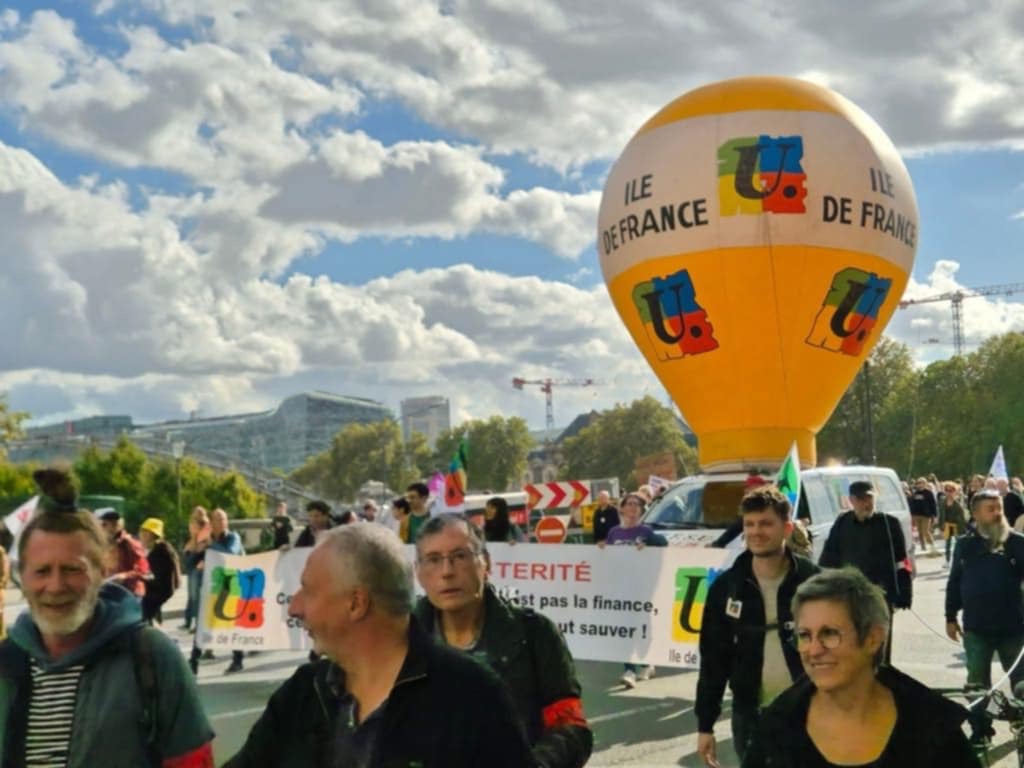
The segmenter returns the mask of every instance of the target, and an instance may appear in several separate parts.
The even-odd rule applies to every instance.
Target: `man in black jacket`
[[[542,768],[579,768],[587,763],[592,747],[592,735],[583,713],[580,688],[571,655],[559,630],[547,617],[503,600],[486,580],[488,566],[485,539],[478,526],[458,515],[432,517],[420,530],[417,542],[417,577],[427,596],[419,600],[415,613],[426,630],[442,643],[466,652],[491,667],[508,687],[533,749],[533,765]]]
[[[316,545],[325,532],[333,527],[330,506],[323,500],[312,500],[306,506],[308,524],[300,534],[295,543],[295,547],[312,547]]]
[[[957,541],[947,584],[945,609],[947,635],[955,642],[962,637],[966,659],[968,685],[987,689],[991,687],[991,664],[996,653],[1004,670],[1010,669],[1024,645],[1024,609],[1022,605],[1021,583],[1024,579],[1024,536],[1010,528],[1003,514],[1002,497],[997,489],[982,489],[971,498],[971,512],[976,525]],[[1012,685],[1024,681],[1024,663],[1017,665],[1010,674]],[[957,616],[963,610],[962,630]],[[977,707],[972,711],[983,712],[984,707]]]
[[[793,623],[790,604],[797,587],[820,570],[812,562],[789,551],[785,542],[792,529],[791,507],[787,498],[774,486],[766,485],[751,489],[743,497],[740,510],[747,550],[711,584],[705,604],[700,634],[700,665],[695,710],[698,722],[698,753],[708,767],[718,768],[716,744],[713,727],[721,711],[721,704],[727,682],[733,693],[732,729],[734,749],[741,760],[762,708],[766,706],[803,673],[799,655],[792,643]]]
[[[301,666],[273,695],[240,752],[227,763],[228,768],[307,768],[311,766],[358,766],[365,768],[416,766],[423,768],[520,768],[531,765],[530,751],[506,689],[492,671],[465,655],[435,643],[410,616],[413,603],[412,567],[399,539],[381,525],[348,525],[329,532],[308,558],[302,577],[302,585],[289,604],[289,615],[304,622],[321,660]]]
[[[830,531],[819,560],[819,565],[824,568],[837,568],[850,565],[857,568],[873,583],[882,588],[891,612],[895,608],[910,608],[912,601],[911,566],[902,529],[896,516],[875,511],[875,491],[870,482],[854,481],[849,484],[849,499],[853,509],[837,517]],[[883,658],[887,664],[891,661],[892,643],[892,623],[890,620],[889,633]]]

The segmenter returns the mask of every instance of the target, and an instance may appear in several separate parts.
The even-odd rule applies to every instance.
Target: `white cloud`
[[[962,329],[966,354],[972,351],[985,339],[1012,331],[1024,331],[1024,304],[1020,303],[1024,290],[1008,296],[997,293],[986,295],[973,295],[971,289],[983,286],[965,286],[957,278],[961,266],[957,261],[939,260],[924,282],[918,282],[911,278],[903,298],[918,301],[933,299],[898,310],[886,330],[886,334],[908,345],[919,363],[926,363],[951,356],[954,352],[953,303],[945,296],[962,291],[966,296],[962,301]]]
[[[267,407],[296,389],[322,388],[396,401],[412,394],[450,393],[459,414],[526,413],[537,424],[544,407],[541,392],[511,392],[511,376],[602,379],[601,387],[558,390],[558,417],[661,390],[623,330],[603,288],[579,288],[593,272],[592,244],[603,164],[615,157],[638,126],[673,96],[705,82],[770,67],[837,88],[871,113],[900,145],[922,153],[978,146],[1024,146],[1024,15],[1010,3],[979,11],[957,0],[918,4],[723,3],[684,8],[667,0],[620,5],[568,0],[383,0],[371,3],[316,0],[93,0],[100,36],[50,10],[0,13],[0,103],[20,126],[22,144],[57,159],[51,169],[26,149],[0,144],[0,224],[4,247],[0,275],[1,389],[53,416],[129,410],[139,416],[179,416],[196,409],[212,414]],[[467,265],[403,272],[359,285],[303,275],[301,258],[360,238],[453,240],[479,233],[535,242],[579,266],[567,283],[504,275]],[[926,357],[929,337],[952,342],[948,301],[899,311],[889,330]],[[1022,327],[1021,305],[989,297],[964,300],[968,345],[986,335]],[[909,285],[907,296],[924,297],[960,288],[956,263],[940,262],[925,281]],[[382,105],[407,111],[414,121],[397,129],[371,112]],[[522,171],[523,160],[545,168],[546,187]]]

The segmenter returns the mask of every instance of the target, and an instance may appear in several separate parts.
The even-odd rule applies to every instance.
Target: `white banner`
[[[488,546],[492,562],[490,581],[507,597],[545,614],[560,626],[575,659],[647,663],[666,666],[695,667],[699,662],[697,643],[707,588],[730,554],[721,549],[682,547],[653,548],[609,547],[602,549],[587,545],[492,544]],[[197,639],[201,647],[252,650],[304,650],[312,647],[300,624],[287,616],[288,605],[298,588],[303,565],[311,549],[306,548],[241,557],[206,551],[202,604]],[[410,559],[414,558],[414,547],[409,546]]]

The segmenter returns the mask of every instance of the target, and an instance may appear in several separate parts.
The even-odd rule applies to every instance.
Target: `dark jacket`
[[[312,547],[316,545],[316,535],[311,525],[306,525],[300,533],[295,543],[295,547]],[[331,523],[328,524],[328,530],[335,526]]]
[[[705,604],[700,631],[700,666],[696,697],[695,710],[699,732],[710,733],[721,712],[721,705],[727,681],[732,691],[734,708],[753,710],[758,706],[761,687],[766,616],[763,598],[752,568],[753,557],[749,551],[744,551],[729,569],[717,576],[710,586]],[[778,629],[786,662],[793,680],[804,674],[799,655],[790,641],[793,633],[791,602],[797,587],[820,570],[808,559],[795,555],[787,549],[790,566],[777,594]],[[727,611],[730,600],[741,604],[738,617],[730,616]]]
[[[145,594],[142,599],[143,620],[149,621],[158,616],[162,607],[173,595],[179,585],[179,563],[177,555],[169,543],[161,539],[156,541],[153,547],[147,555],[147,559],[152,576],[146,583]]]
[[[414,620],[410,621],[408,654],[384,707],[372,768],[521,768],[531,765],[530,751],[505,687],[491,671],[463,654],[435,643]],[[228,761],[224,768],[304,768],[335,765],[332,754],[338,716],[345,688],[342,670],[325,658],[302,666],[273,694],[240,752]]]
[[[851,565],[859,569],[870,581],[884,589],[889,604],[898,608],[910,608],[912,603],[912,582],[905,539],[899,521],[895,516],[876,511],[864,521],[859,521],[852,510],[838,516],[830,531],[819,560],[819,566],[826,568],[835,568]]]
[[[908,766],[927,766],[931,768],[980,768],[980,764],[961,728],[968,712],[963,706],[936,693],[912,678],[890,667],[881,667],[877,674],[878,680],[892,691],[898,714],[896,725],[887,748],[885,765]],[[809,679],[804,678],[779,696],[762,714],[742,765],[746,768],[803,768],[800,759],[805,741],[807,713],[815,687]]]
[[[933,517],[937,517],[938,513],[938,506],[935,494],[929,489],[925,488],[923,489],[914,489],[908,499],[911,515],[916,516]]]
[[[957,540],[947,584],[945,613],[947,621],[955,621],[959,611],[963,610],[963,630],[985,635],[1002,636],[1024,633],[1024,611],[1021,604],[1021,583],[1024,578],[1024,535],[1011,531],[1000,552],[990,552],[988,541],[973,529]]]
[[[595,509],[593,520],[593,538],[595,543],[605,540],[609,531],[614,527],[620,524],[620,519],[618,511],[613,505],[606,506],[608,507]]]
[[[577,680],[572,657],[561,634],[554,623],[546,617],[531,610],[517,607],[500,598],[489,583],[484,590],[485,620],[481,640],[485,661],[507,685],[526,730],[536,763],[544,768],[577,768],[586,764],[592,749],[592,734],[583,715],[580,686]],[[437,612],[426,597],[418,601],[415,613],[428,633],[433,635]]]
[[[22,613],[11,630],[9,639],[0,645],[0,766],[18,768],[25,762],[25,739],[31,692],[30,657],[45,671],[61,671],[78,664],[85,665],[76,696],[68,764],[72,768],[139,768],[150,764],[139,682],[131,648],[132,636],[143,628],[139,601],[117,584],[102,585],[87,641],[56,661],[49,655],[29,612]],[[204,714],[195,682],[175,641],[155,629],[150,636],[151,667],[155,674],[156,750],[165,758],[184,756],[207,748],[214,735]]]

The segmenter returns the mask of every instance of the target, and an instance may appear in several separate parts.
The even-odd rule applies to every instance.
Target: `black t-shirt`
[[[370,768],[374,763],[374,754],[383,721],[383,712],[387,701],[384,702],[360,723],[356,724],[357,706],[354,697],[346,693],[339,704],[340,710],[334,742],[334,753],[330,768]]]
[[[893,748],[894,736],[900,726],[898,714],[897,719],[889,739],[881,754],[876,760],[856,765],[840,765],[829,762],[821,753],[804,728],[799,751],[797,765],[801,768],[907,768],[907,766],[897,765],[893,757]],[[804,720],[806,721],[806,712]]]

